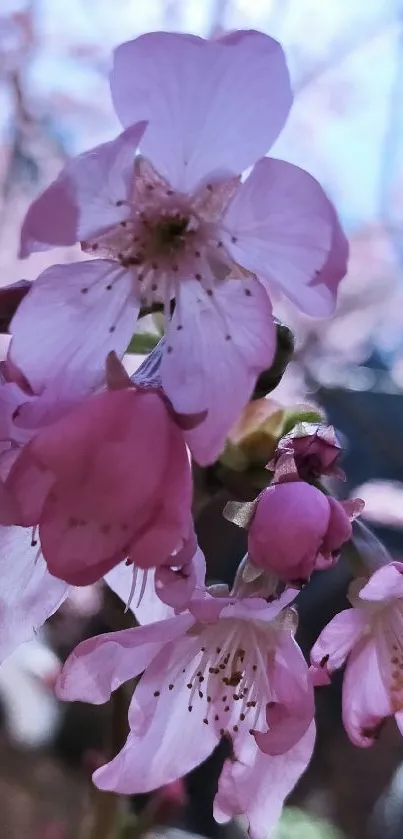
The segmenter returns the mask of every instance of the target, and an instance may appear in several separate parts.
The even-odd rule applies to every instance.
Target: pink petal
[[[286,752],[300,741],[313,721],[315,711],[313,689],[308,672],[308,667],[301,651],[293,638],[291,632],[283,632],[279,639],[273,662],[269,662],[268,675],[268,681],[273,687],[276,701],[267,706],[267,721],[269,728],[268,732],[256,732],[255,737],[257,745],[265,754],[278,755]]]
[[[324,556],[331,555],[339,552],[344,543],[350,539],[352,534],[352,528],[350,520],[347,513],[344,508],[342,503],[331,496],[327,496],[330,507],[330,517],[328,529],[322,546],[321,551]]]
[[[191,474],[189,469],[186,450],[181,446],[177,446],[178,457],[170,474],[167,473],[163,482],[165,486],[160,494],[159,502],[155,504],[154,509],[146,525],[139,526],[129,548],[129,555],[132,562],[140,568],[146,569],[170,564],[170,559],[175,550],[188,539],[193,526],[190,509],[191,489]],[[172,464],[176,460],[172,451]]]
[[[356,746],[367,747],[372,745],[377,736],[380,725],[384,719],[393,714],[390,698],[386,690],[380,671],[376,646],[374,640],[370,637],[361,640],[350,655],[343,681],[343,723],[350,738]]]
[[[140,624],[150,624],[174,616],[174,612],[171,607],[162,602],[155,592],[155,574],[154,570],[143,571],[135,569],[125,563],[120,563],[111,570],[105,577],[105,582],[121,599],[126,606],[131,596],[130,609]],[[136,582],[133,589],[133,573],[136,573]]]
[[[276,484],[263,491],[259,497],[249,529],[248,548],[252,561],[259,567],[275,573],[283,580],[296,580],[309,578],[315,566],[316,558],[328,528],[330,516],[330,507],[327,497],[314,487],[304,482],[297,481],[288,483]]]
[[[40,522],[42,549],[51,573],[76,585],[85,585],[97,580],[128,555],[136,565],[149,567],[167,562],[173,552],[188,536],[190,528],[191,480],[188,457],[181,433],[168,413],[165,402],[155,392],[124,389],[92,395],[64,418],[39,432],[31,444],[33,454],[39,464],[52,472],[56,479],[53,491],[48,498]]]
[[[200,654],[199,638],[188,636],[166,644],[148,668],[138,684],[129,713],[129,720],[132,731],[123,749],[115,759],[95,773],[94,782],[98,788],[117,791],[125,794],[148,792],[182,777],[208,757],[217,745],[219,738],[212,725],[207,725],[202,721],[207,717],[208,705],[206,695],[195,700],[192,712],[188,711],[190,690],[185,686],[195,668],[195,655]],[[185,615],[174,620],[186,621]]]
[[[205,557],[199,548],[195,555],[186,563],[181,567],[177,567],[177,558],[174,557],[172,563],[174,567],[167,567],[163,566],[156,569],[155,576],[155,589],[158,597],[171,607],[178,611],[185,609],[188,605],[197,588],[204,588],[204,583],[206,568]]]
[[[54,502],[50,499],[41,518],[39,532],[43,553],[50,573],[71,585],[86,586],[96,582],[109,572],[113,566],[124,560],[127,552],[123,544],[122,533],[120,522],[110,524],[107,534],[98,521],[81,520],[79,515],[71,514],[71,507],[67,506],[64,500]],[[72,509],[79,510],[80,499],[78,499],[78,506]]]
[[[53,266],[40,275],[23,301],[12,321],[10,329],[13,336],[10,349],[10,358],[24,373],[34,391],[39,393],[48,383],[63,377],[63,389],[70,393],[83,393],[99,384],[105,375],[105,363],[108,353],[113,350],[119,355],[123,355],[134,330],[139,308],[139,304],[132,290],[132,276],[116,263],[106,260],[91,260],[84,262]]]
[[[34,252],[47,250],[51,248],[60,246],[69,247],[77,242],[78,209],[75,199],[73,184],[68,175],[69,162],[57,178],[30,206],[25,217],[21,228],[19,258],[25,258]]]
[[[246,181],[241,185],[229,207],[224,223],[227,232],[222,234],[222,238],[236,262],[256,274],[270,294],[271,288],[277,288],[288,297],[305,313],[321,317],[330,315],[334,309],[337,289],[335,284],[330,288],[324,284],[315,285],[313,281],[328,259],[332,244],[334,210],[319,184],[306,172],[291,164],[278,160],[266,158],[259,161]]]
[[[246,816],[249,824],[249,834],[252,839],[260,839],[271,836],[281,814],[284,802],[305,770],[312,756],[315,738],[315,726],[313,722],[300,741],[286,753],[274,756],[265,755],[258,750],[252,767],[235,760],[227,760],[222,771],[214,804],[214,817],[217,822],[224,823],[237,815]]]
[[[72,160],[70,176],[74,183],[76,200],[79,208],[77,239],[81,241],[91,238],[97,233],[126,219],[128,214],[128,207],[121,203],[131,199],[134,176],[134,167],[135,153],[146,127],[146,122],[140,122],[129,127],[113,140],[92,149],[79,157]]]
[[[150,33],[119,46],[115,52],[111,81],[112,96],[118,116],[126,126],[138,120],[150,120],[142,145],[142,152],[174,188],[184,191],[192,190],[202,178],[211,174],[240,173],[268,150],[282,129],[290,108],[292,99],[288,72],[283,51],[276,41],[259,32],[243,31],[212,42],[190,35],[167,33]]]
[[[34,634],[51,615],[56,611],[68,594],[68,586],[50,575],[41,555],[38,556],[38,543],[32,545],[32,531],[17,527],[1,527],[0,532],[0,570],[1,576],[0,613],[0,661],[7,657],[20,644],[31,639]]]
[[[125,682],[137,676],[145,670],[156,655],[167,643],[182,636],[192,624],[193,620],[189,615],[185,616],[181,615],[158,623],[115,632],[108,633],[87,639],[77,646],[67,659],[57,683],[57,694],[59,699],[71,701],[79,700],[99,704],[106,702],[113,691]]]
[[[72,245],[79,240],[84,240],[99,231],[117,223],[127,216],[127,208],[116,203],[130,198],[130,190],[134,172],[134,157],[136,149],[147,124],[143,122],[131,126],[113,140],[98,146],[68,161],[55,182],[31,204],[22,226],[20,256],[25,257],[34,251],[47,249],[51,247]]]
[[[403,564],[398,562],[392,562],[378,570],[373,574],[366,585],[360,591],[359,596],[361,600],[372,602],[391,602],[397,599],[403,598]]]
[[[18,523],[20,519],[20,509],[14,497],[4,485],[5,484],[0,480],[0,525],[12,525]]]
[[[358,642],[365,630],[367,622],[364,610],[352,609],[343,610],[333,618],[322,631],[311,651],[311,662],[318,667],[322,667],[331,672],[341,667],[353,648]]]
[[[241,280],[229,279],[216,287],[211,298],[197,281],[188,281],[181,288],[180,299],[167,334],[167,345],[162,362],[161,369],[163,389],[179,414],[195,414],[208,410],[207,418],[195,428],[187,432],[186,439],[196,461],[202,465],[213,462],[223,449],[229,430],[250,398],[259,373],[270,366],[275,350],[275,336],[270,303],[259,283],[253,279]]]
[[[283,609],[293,601],[299,592],[295,589],[290,587],[286,589],[278,598],[268,602],[263,597],[255,597],[233,598],[230,606],[226,607],[222,610],[222,617],[230,617],[242,620],[248,620],[271,621],[279,615]]]
[[[340,224],[336,211],[330,202],[329,206],[332,222],[332,232],[331,247],[326,261],[321,270],[312,282],[312,287],[318,287],[318,292],[326,299],[329,290],[333,297],[336,297],[338,285],[347,272],[347,266],[349,254],[349,243]]]
[[[36,461],[32,454],[32,446],[28,443],[21,451],[11,468],[5,484],[6,490],[11,497],[18,510],[14,523],[28,527],[38,524],[46,500],[54,482],[54,477],[49,471]]]

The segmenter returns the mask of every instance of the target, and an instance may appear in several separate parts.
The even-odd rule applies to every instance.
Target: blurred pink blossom
[[[313,648],[311,654],[314,681],[318,684],[328,684],[330,674],[347,663],[343,684],[343,722],[350,738],[357,746],[366,747],[372,745],[378,734],[380,726],[387,717],[394,716],[399,729],[403,734],[403,653],[402,640],[403,618],[403,563],[392,562],[377,570],[368,581],[355,581],[350,587],[350,598],[353,608],[340,612],[323,630]]]

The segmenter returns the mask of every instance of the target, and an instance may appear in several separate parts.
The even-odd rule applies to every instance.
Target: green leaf
[[[152,351],[159,341],[160,340],[160,336],[156,334],[147,332],[141,332],[134,334],[127,348],[127,353],[132,354],[145,355]]]

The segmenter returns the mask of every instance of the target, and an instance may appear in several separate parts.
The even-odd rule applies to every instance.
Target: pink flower
[[[273,485],[264,490],[257,499],[255,510],[249,526],[248,541],[248,550],[250,559],[254,565],[267,571],[272,571],[282,579],[296,581],[308,579],[314,570],[330,567],[336,562],[342,546],[351,536],[352,530],[349,516],[341,502],[325,495],[318,489],[302,481],[293,481]]]
[[[341,667],[347,661],[343,684],[343,720],[347,733],[354,744],[364,747],[372,745],[385,718],[394,715],[399,729],[403,734],[403,563],[391,562],[375,572],[368,582],[356,581],[352,584],[349,597],[354,608],[341,611],[323,630],[311,652],[314,679],[317,684],[329,683],[328,674]]]
[[[286,294],[306,313],[322,316],[333,311],[338,283],[345,272],[347,246],[331,204],[315,180],[301,169],[282,161],[262,157],[276,139],[286,120],[292,99],[285,57],[278,43],[262,33],[245,30],[211,42],[189,35],[153,32],[117,47],[110,85],[115,108],[125,128],[119,137],[69,162],[55,183],[31,206],[22,228],[21,253],[25,256],[35,249],[80,241],[84,251],[98,257],[90,261],[51,267],[40,276],[12,321],[12,355],[34,388],[62,373],[73,377],[85,362],[96,382],[110,349],[121,355],[128,344],[141,304],[162,303],[168,318],[173,297],[176,309],[167,329],[167,339],[162,368],[162,387],[178,413],[209,412],[205,421],[194,433],[194,453],[201,464],[213,461],[223,448],[226,434],[251,395],[257,377],[273,360],[275,342],[270,295],[275,288]],[[239,176],[258,159],[244,183]],[[142,156],[133,157],[140,142]]]
[[[313,481],[325,475],[344,478],[344,474],[337,464],[342,451],[341,446],[337,439],[333,426],[304,422],[300,422],[292,430],[279,440],[274,457],[268,467],[274,472],[274,481],[281,481],[288,472],[295,470],[302,481]]]
[[[70,584],[85,585],[100,578],[115,565],[125,559],[141,568],[154,567],[164,563],[192,537],[190,468],[186,448],[180,431],[158,393],[126,388],[90,396],[60,419],[40,429],[18,456],[5,481],[5,488],[19,506],[18,524],[28,527],[38,525],[41,548],[50,572]]]
[[[226,821],[238,813],[247,814],[251,836],[260,839],[264,825],[266,835],[278,818],[284,800],[309,762],[314,743],[313,694],[307,666],[295,641],[286,614],[280,614],[282,606],[289,598],[268,604],[261,598],[242,599],[235,597],[214,598],[205,593],[191,612],[156,623],[92,638],[80,644],[67,661],[58,682],[58,696],[62,699],[104,703],[120,684],[143,673],[134,693],[129,712],[130,732],[123,750],[110,762],[95,772],[94,781],[99,788],[128,794],[146,792],[177,780],[207,758],[224,735],[232,742],[233,756],[225,764],[215,801],[214,809],[218,821]]]

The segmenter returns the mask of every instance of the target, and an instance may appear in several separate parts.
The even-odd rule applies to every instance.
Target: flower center
[[[219,222],[238,185],[238,179],[230,179],[205,185],[190,196],[174,191],[145,158],[137,157],[135,165],[135,171],[130,200],[122,199],[115,201],[115,207],[123,213],[121,220],[89,241],[80,243],[84,251],[118,261],[123,268],[133,269],[143,303],[149,305],[155,302],[161,302],[169,309],[168,302],[179,293],[179,279],[196,278],[210,293],[213,280],[226,277],[234,265],[220,238]]]
[[[155,250],[160,250],[164,252],[180,247],[183,242],[184,235],[187,229],[189,219],[179,213],[171,217],[163,218],[157,222],[153,231],[154,239],[153,243]]]
[[[233,738],[246,726],[249,734],[253,734],[260,720],[265,728],[265,708],[272,698],[272,692],[267,680],[265,658],[271,645],[271,638],[263,632],[261,634],[244,621],[227,619],[217,624],[204,627],[197,636],[200,645],[194,646],[187,662],[183,661],[168,685],[170,691],[185,684],[188,692],[187,709],[189,713],[193,712],[201,714],[205,725],[213,725],[221,736],[227,733]],[[158,698],[166,686],[162,685],[160,690],[154,692],[154,696]],[[260,647],[263,643],[265,648],[264,653],[260,653]]]

